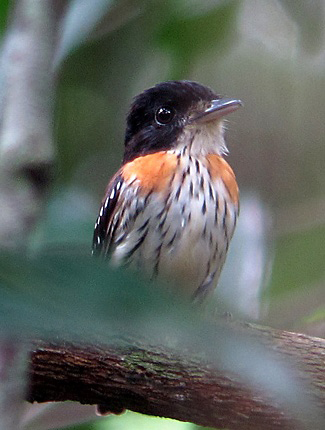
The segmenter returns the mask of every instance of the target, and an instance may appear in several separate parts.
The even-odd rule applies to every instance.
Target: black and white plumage
[[[159,277],[170,280],[187,294],[204,297],[216,283],[222,268],[238,215],[238,189],[233,171],[223,158],[226,148],[224,140],[222,118],[224,114],[234,110],[241,104],[238,100],[221,99],[209,89],[198,84],[186,81],[174,81],[156,86],[137,97],[130,111],[126,136],[126,149],[122,166],[108,185],[96,223],[93,242],[93,253],[109,259],[112,265],[130,265],[143,271],[151,278]]]

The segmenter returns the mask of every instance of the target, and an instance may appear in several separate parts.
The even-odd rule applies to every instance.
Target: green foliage
[[[313,283],[318,282],[325,278],[324,264],[325,256],[324,242],[325,232],[325,226],[321,226],[313,229],[301,232],[288,234],[278,239],[276,245],[276,250],[272,276],[271,290],[270,293],[276,295],[297,289],[306,288]]]
[[[93,423],[84,424],[77,426],[68,427],[67,430],[143,430],[189,430],[202,428],[191,423],[180,422],[175,420],[142,415],[127,410],[122,416],[116,416],[112,415],[106,418],[103,418]]]
[[[9,5],[10,1],[8,0],[1,0],[0,5],[0,35],[4,32],[7,22],[8,15],[9,9]]]
[[[171,73],[172,79],[182,79],[191,72],[191,68],[198,58],[207,53],[212,46],[221,53],[224,52],[233,36],[231,29],[233,28],[234,20],[237,13],[240,2],[236,1],[226,1],[222,2],[216,2],[215,6],[205,11],[198,1],[190,14],[183,3],[183,10],[179,5],[179,9],[175,8],[173,1],[169,6],[170,10],[165,22],[162,26],[158,26],[156,37],[157,44],[173,56],[173,69]]]
[[[190,430],[196,427],[193,424],[189,423],[180,422],[175,420],[167,419],[163,419],[155,417],[150,417],[146,416],[136,413],[131,412],[127,412],[121,416],[113,416],[101,421],[97,423],[97,430],[165,430]]]
[[[324,306],[317,309],[310,315],[305,318],[306,323],[311,324],[309,323],[325,322],[325,308]]]
[[[131,272],[123,270],[114,270],[93,258],[89,257],[77,256],[68,252],[52,252],[47,255],[43,251],[41,255],[29,258],[23,255],[13,254],[1,254],[0,259],[0,278],[1,286],[0,325],[1,329],[9,332],[13,331],[31,337],[36,335],[49,336],[53,335],[62,337],[66,334],[87,340],[91,340],[94,332],[99,336],[103,336],[103,341],[108,340],[110,334],[129,332],[131,335],[134,322],[138,322],[137,329],[139,333],[147,331],[142,325],[144,321],[151,317],[152,313],[158,312],[162,320],[176,311],[176,301],[172,304],[168,302],[166,294],[159,294],[153,289],[147,287],[145,282]]]
[[[105,423],[104,426],[102,422],[96,422],[94,423],[88,423],[66,427],[66,430],[98,430],[102,428],[105,429]],[[107,425],[107,430],[109,430],[109,425]]]

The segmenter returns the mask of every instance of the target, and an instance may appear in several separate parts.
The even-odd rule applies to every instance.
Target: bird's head
[[[223,119],[225,115],[237,109],[241,104],[240,100],[220,97],[209,88],[198,83],[190,81],[169,81],[157,85],[143,92],[135,98],[128,115],[125,142],[124,162],[130,161],[139,156],[165,150],[177,150],[181,151],[187,149],[191,155],[208,154],[221,154],[227,151],[224,139]]]

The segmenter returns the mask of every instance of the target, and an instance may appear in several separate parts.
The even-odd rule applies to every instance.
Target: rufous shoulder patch
[[[159,152],[147,155],[141,156],[126,164],[122,168],[122,175],[125,181],[130,182],[134,179],[138,180],[140,184],[140,191],[147,192],[153,191],[160,192],[168,188],[168,184],[171,180],[175,172],[177,165],[177,155],[164,151]]]
[[[213,179],[218,178],[218,177],[222,179],[232,201],[237,204],[239,199],[239,191],[234,172],[230,166],[221,156],[215,154],[211,154],[206,157],[208,164],[208,168]]]

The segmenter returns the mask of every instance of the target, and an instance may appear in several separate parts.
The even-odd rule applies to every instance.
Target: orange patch
[[[174,154],[170,154],[164,151],[157,153],[141,156],[123,166],[122,173],[124,180],[129,182],[136,178],[140,183],[141,190],[148,192],[152,191],[161,192],[165,189],[167,189],[168,184],[176,170],[177,164],[177,156]]]
[[[221,178],[225,185],[228,191],[229,195],[233,202],[237,204],[239,199],[239,191],[234,172],[228,163],[219,155],[212,154],[206,156],[208,163],[208,168],[213,179],[217,178]]]

